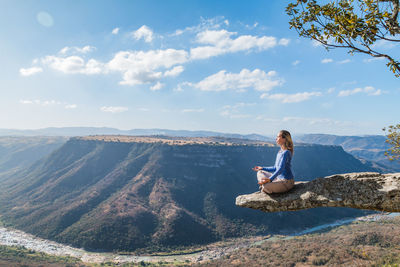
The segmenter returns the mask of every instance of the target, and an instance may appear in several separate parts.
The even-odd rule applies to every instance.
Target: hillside
[[[323,134],[307,134],[296,137],[296,141],[299,142],[327,145],[337,145],[342,146],[344,150],[358,158],[369,161],[371,162],[364,162],[372,167],[380,168],[382,171],[389,172],[400,171],[400,163],[398,162],[389,161],[384,154],[390,146],[385,141],[386,137],[382,135],[360,136],[342,136]]]
[[[23,247],[7,246],[0,245],[0,266],[13,267],[44,267],[42,266],[51,267],[73,267],[94,266],[92,265],[87,265],[78,259],[71,257],[62,256],[64,257],[54,256],[43,253],[36,252],[32,250],[27,249]]]
[[[8,176],[17,171],[28,167],[39,159],[46,156],[63,145],[68,139],[64,137],[46,137],[38,136],[32,137],[4,136],[0,136],[0,181],[2,176]]]
[[[250,169],[255,165],[273,165],[278,147],[262,142],[212,138],[183,138],[108,136],[94,136],[81,138],[73,138],[47,157],[37,162],[27,170],[0,181],[0,207],[1,219],[10,225],[39,236],[90,249],[131,251],[140,248],[156,249],[206,243],[229,237],[257,234],[294,231],[348,216],[361,215],[365,212],[349,209],[316,209],[299,212],[269,214],[236,207],[234,203],[236,195],[254,192],[258,189],[254,172]],[[292,163],[297,180],[309,180],[331,174],[364,171],[375,171],[336,146],[298,145]]]
[[[399,216],[394,218],[376,221],[364,222],[356,222],[349,225],[342,226],[318,233],[301,236],[292,237],[272,238],[263,243],[254,246],[249,248],[243,248],[221,258],[210,262],[203,262],[194,266],[217,266],[221,267],[230,266],[345,266],[399,266],[400,262],[400,251],[399,247],[400,237]]]

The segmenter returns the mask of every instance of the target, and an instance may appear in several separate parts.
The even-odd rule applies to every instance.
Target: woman
[[[257,175],[258,183],[260,186],[261,191],[269,194],[272,193],[282,193],[287,191],[294,187],[294,177],[293,173],[291,169],[291,161],[294,151],[293,142],[291,136],[289,132],[285,130],[281,130],[276,138],[276,142],[281,148],[276,157],[275,165],[272,167],[267,167],[255,166],[252,170],[257,171]]]

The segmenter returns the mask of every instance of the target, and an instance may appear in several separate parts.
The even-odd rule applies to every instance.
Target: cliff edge
[[[261,210],[267,212],[292,211],[320,207],[344,207],[373,210],[392,212],[400,212],[400,173],[382,174],[371,172],[363,172],[359,173],[352,173],[332,175],[322,178],[318,178],[309,182],[296,182],[295,187],[288,192],[281,194],[268,194],[260,192],[246,195],[241,195],[236,198],[236,205],[249,208]]]

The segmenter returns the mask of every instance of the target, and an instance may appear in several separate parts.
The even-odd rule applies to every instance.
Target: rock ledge
[[[320,207],[344,207],[373,210],[392,212],[400,212],[400,173],[382,174],[371,172],[364,172],[360,173],[355,173],[339,174],[316,179],[309,182],[296,182],[295,187],[288,192],[281,194],[269,194],[258,192],[246,195],[241,195],[236,198],[236,205],[261,210],[267,212],[292,211]]]

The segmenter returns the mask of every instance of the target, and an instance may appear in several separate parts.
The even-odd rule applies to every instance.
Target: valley
[[[255,165],[273,165],[278,147],[267,142],[229,138],[175,138],[159,136],[147,137],[117,136],[90,136],[71,138],[59,148],[30,166],[1,181],[0,198],[0,213],[5,224],[40,237],[93,251],[150,252],[178,250],[188,246],[199,246],[232,238],[254,235],[277,234],[283,231],[298,231],[340,219],[361,216],[371,212],[339,208],[325,209],[321,208],[289,213],[266,213],[235,207],[234,200],[237,195],[256,191],[258,187],[255,181],[255,175],[251,168]],[[297,180],[310,180],[331,174],[364,171],[375,171],[344,151],[341,147],[303,144],[296,146],[293,167]]]
[[[387,239],[383,240],[382,236],[386,235],[388,227],[394,231],[399,231],[398,223],[399,218],[397,213],[364,216],[353,220],[344,220],[329,224],[323,225],[301,232],[287,235],[261,236],[242,238],[235,238],[183,251],[139,255],[104,253],[91,252],[71,247],[35,237],[17,230],[0,227],[0,263],[8,263],[14,266],[21,266],[25,263],[16,263],[26,261],[31,266],[39,266],[43,263],[47,266],[101,266],[105,264],[109,266],[137,266],[136,264],[145,264],[157,266],[185,266],[195,264],[201,266],[227,265],[232,266],[239,265],[244,262],[256,266],[282,265],[294,264],[301,266],[305,264],[307,256],[320,253],[320,256],[310,256],[311,261],[307,265],[329,265],[333,260],[337,266],[346,266],[358,263],[368,264],[379,263],[395,263],[400,261],[395,255],[397,250],[395,240]],[[263,247],[286,247],[284,251],[290,251],[291,256],[282,262],[258,263],[262,253],[268,253]],[[349,244],[344,243],[340,251],[351,250],[351,254],[341,252],[339,261],[330,255],[339,253],[333,245],[325,247],[324,253],[319,252],[318,243],[328,244],[333,235],[340,240],[354,240]],[[301,249],[309,252],[299,258],[298,245],[300,241],[304,245]],[[5,244],[9,247],[1,247]],[[315,264],[319,261],[323,264]],[[387,250],[382,250],[382,246]],[[250,259],[248,255],[253,255]]]

